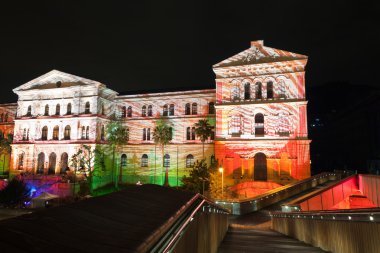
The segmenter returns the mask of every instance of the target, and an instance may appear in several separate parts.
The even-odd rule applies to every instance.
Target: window
[[[188,154],[190,155],[187,155],[186,160],[186,168],[192,168],[194,165],[194,156],[192,154]]]
[[[27,116],[31,116],[31,108],[32,110],[31,105],[29,105],[27,109],[26,117]]]
[[[146,139],[146,128],[144,128],[143,131],[143,141],[147,140]]]
[[[57,104],[56,106],[56,110],[55,115],[60,115],[60,104]]]
[[[260,113],[259,113],[255,115],[255,136],[260,137],[264,136],[264,115]]]
[[[213,102],[209,102],[209,114],[215,114],[215,103]]]
[[[196,115],[197,113],[197,103],[193,103],[192,106],[192,115]]]
[[[145,104],[142,108],[142,117],[146,117],[146,107]]]
[[[211,131],[210,140],[214,140],[215,138],[215,131],[213,130]]]
[[[87,114],[90,114],[90,102],[86,102],[85,105],[85,112],[83,113]]]
[[[241,117],[239,116],[234,116],[231,118],[230,125],[230,133],[233,134],[241,134]]]
[[[23,131],[23,135],[22,140],[24,141],[29,140],[29,129],[24,128]]]
[[[121,157],[121,167],[126,167],[127,165],[127,155],[126,154],[122,154]]]
[[[170,167],[170,155],[169,154],[165,154],[164,159],[164,166],[162,166],[167,168]]]
[[[147,154],[143,154],[141,160],[141,167],[148,167],[148,155]]]
[[[45,105],[45,107],[44,116],[48,116],[49,114],[49,105]]]
[[[22,170],[23,169],[24,159],[24,153],[20,153],[18,157],[18,170]]]
[[[150,139],[150,128],[144,128],[143,131],[143,141],[147,141],[145,140],[149,141]]]
[[[163,116],[168,116],[168,105],[164,105],[163,108]]]
[[[132,108],[130,105],[127,110],[127,117],[132,117]]]
[[[71,115],[72,111],[72,106],[70,102],[67,106],[67,113],[65,114],[70,115]]]
[[[148,116],[152,116],[152,105],[149,105],[148,108]]]
[[[42,140],[47,140],[48,132],[48,127],[46,126],[45,125],[42,129],[41,141]]]
[[[101,127],[101,140],[104,141],[105,139],[105,128],[103,124]]]
[[[271,81],[269,82],[267,82],[267,98],[269,99],[273,98],[273,82]]]
[[[192,140],[195,140],[196,136],[195,131],[195,127],[192,127],[191,136]]]
[[[191,138],[191,133],[190,129],[192,128],[188,127],[187,126],[186,133],[186,140],[190,140]]]
[[[55,126],[53,129],[53,140],[58,140],[59,138],[59,126]]]
[[[42,152],[38,154],[37,165],[37,174],[43,174],[44,170],[45,156],[46,155]]]
[[[244,88],[244,98],[245,100],[249,100],[251,97],[250,87],[250,83],[245,83]]]
[[[238,86],[234,86],[231,91],[231,97],[233,101],[235,100],[239,100],[240,98],[240,90]]]
[[[60,169],[62,174],[66,173],[66,171],[69,171],[68,164],[68,154],[65,152],[61,154],[61,156]]]
[[[102,102],[101,107],[101,115],[105,115],[105,106]]]
[[[169,127],[169,140],[170,142],[173,138],[173,128],[171,127]]]
[[[0,139],[3,139],[4,138],[4,134],[0,129]]]
[[[86,129],[86,138],[88,141],[89,137],[89,126],[87,126]]]
[[[85,139],[85,126],[82,126],[81,139]]]
[[[123,106],[122,109],[122,118],[125,118],[126,116],[127,111],[125,106]]]
[[[7,122],[8,120],[8,113],[6,113],[4,117],[4,122]]]
[[[169,109],[169,116],[174,116],[174,104],[170,104]]]
[[[0,116],[0,122],[3,122],[3,118],[4,114],[2,113]]]
[[[70,140],[71,134],[71,127],[68,125],[67,125],[64,130],[64,139],[66,140]]]
[[[185,115],[190,115],[191,114],[190,111],[191,113],[190,108],[190,103],[187,103],[185,106]]]
[[[261,82],[257,82],[255,86],[255,98],[258,99],[262,99],[262,86]]]

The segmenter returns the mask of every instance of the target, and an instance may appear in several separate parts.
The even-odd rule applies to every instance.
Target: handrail
[[[226,214],[230,212],[229,211],[217,205],[200,194],[198,193],[192,198],[176,212],[173,216],[168,219],[162,227],[157,230],[138,248],[137,252],[170,252],[175,246],[192,220],[194,216],[199,210],[203,205],[213,206],[214,210],[217,210],[217,212]],[[200,201],[200,204],[195,202]]]

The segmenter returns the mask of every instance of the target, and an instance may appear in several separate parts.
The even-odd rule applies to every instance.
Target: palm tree
[[[212,127],[207,119],[202,119],[195,123],[195,132],[201,141],[203,145],[203,159],[204,157],[204,145],[206,140],[211,136],[212,132]]]
[[[115,188],[116,187],[119,180],[120,182],[122,177],[122,173],[121,168],[119,174],[119,179],[114,181],[115,168],[115,157],[116,149],[122,145],[127,143],[128,137],[128,132],[126,128],[122,125],[121,121],[116,118],[115,116],[111,117],[111,121],[107,124],[106,131],[106,140],[112,151],[112,180],[115,184]]]
[[[11,151],[11,147],[10,145],[12,141],[11,138],[1,138],[0,141],[0,157],[2,154],[3,158],[3,163],[2,174],[4,174],[5,168],[5,164],[7,156],[8,155],[10,155]]]
[[[155,144],[160,146],[162,153],[162,166],[164,166],[164,150],[166,145],[168,144],[172,137],[171,129],[164,119],[160,119],[156,121],[156,127],[154,128],[153,135],[153,139],[155,143]],[[169,186],[168,173],[168,167],[166,167],[165,172],[165,179],[164,186]],[[156,173],[155,176],[156,178]]]

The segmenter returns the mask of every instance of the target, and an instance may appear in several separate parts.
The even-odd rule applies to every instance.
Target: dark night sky
[[[380,39],[378,23],[380,12],[380,1],[354,1],[319,1],[225,1],[85,1],[44,1],[13,1],[9,4],[0,3],[0,26],[1,30],[0,43],[0,83],[3,87],[0,97],[0,102],[16,102],[16,97],[11,90],[16,87],[52,69],[56,69],[103,82],[109,87],[117,91],[150,90],[165,88],[173,89],[186,87],[203,88],[214,87],[214,75],[210,66],[249,47],[251,40],[263,39],[268,46],[308,55],[310,60],[307,69],[307,86],[314,86],[336,81],[347,81],[354,84],[365,84],[380,85],[376,78],[378,64]]]

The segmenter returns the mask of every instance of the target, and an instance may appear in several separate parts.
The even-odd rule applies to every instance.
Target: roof
[[[307,59],[307,56],[286,51],[278,49],[271,48],[264,45],[262,40],[257,41],[252,41],[250,48],[241,52],[218,63],[212,66],[214,68],[227,67],[247,65],[276,62],[287,61],[300,60]]]
[[[107,195],[93,198],[69,205],[48,209],[6,220],[0,221],[0,230],[2,235],[0,239],[0,248],[2,252],[108,252],[134,252],[151,235],[158,230],[183,206],[195,195],[156,185],[144,185],[142,186],[132,186],[123,191],[117,192]]]

